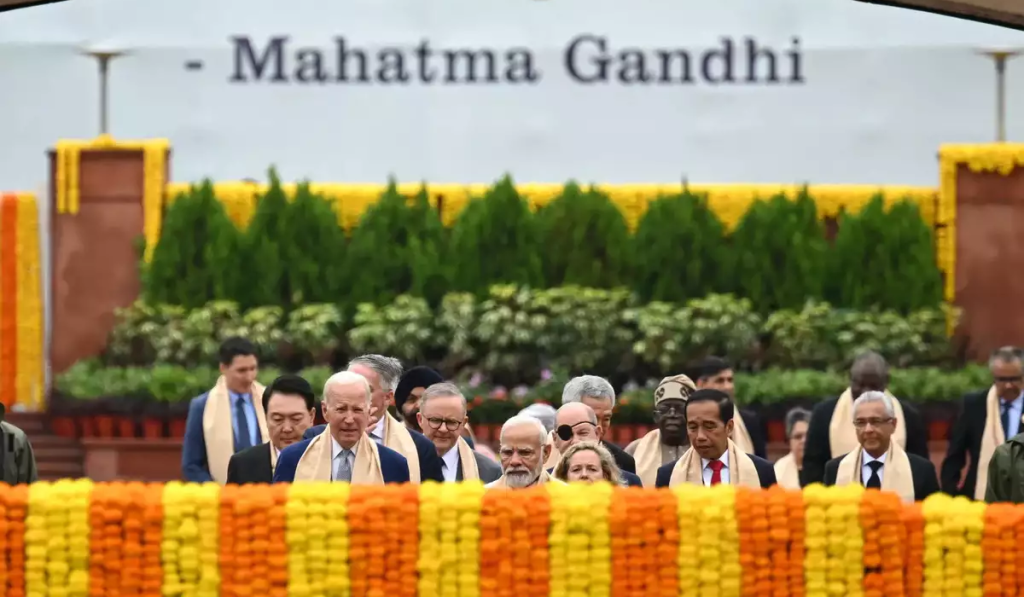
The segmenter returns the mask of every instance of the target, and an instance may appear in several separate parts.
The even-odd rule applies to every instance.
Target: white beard
[[[505,479],[507,487],[516,489],[528,487],[534,484],[540,478],[540,470],[532,471],[521,471],[517,470],[512,472],[505,472]],[[541,462],[541,467],[544,465]]]

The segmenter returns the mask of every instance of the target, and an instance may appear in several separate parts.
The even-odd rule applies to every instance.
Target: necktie
[[[351,452],[348,450],[343,450],[339,455],[338,453],[334,477],[334,481],[339,482],[350,482],[352,473],[351,468],[351,464],[349,459]]]
[[[722,481],[721,472],[724,467],[724,463],[719,460],[714,460],[709,462],[708,467],[712,469],[712,473],[710,485],[713,486],[720,484]]]
[[[238,433],[238,437],[235,438],[235,442],[236,452],[253,446],[251,432],[248,425],[247,416],[245,406],[246,399],[242,394],[235,397],[235,405]]]
[[[1010,440],[1010,403],[1006,402],[1001,402],[1001,422],[1004,433],[1004,440]]]
[[[868,488],[881,489],[881,480],[879,474],[878,474],[884,463],[877,461],[873,461],[866,464],[871,469],[871,473],[865,487]]]

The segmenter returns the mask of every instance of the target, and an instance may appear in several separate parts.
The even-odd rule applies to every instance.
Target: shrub
[[[290,305],[290,298],[286,281],[286,264],[283,245],[291,241],[291,232],[286,225],[289,211],[288,201],[275,170],[271,169],[269,173],[270,185],[266,193],[259,198],[253,217],[244,233],[243,242],[243,251],[236,259],[244,258],[246,262],[244,281],[236,290],[234,299],[244,308],[268,305]]]
[[[323,303],[336,302],[344,288],[343,272],[345,248],[347,240],[343,229],[338,225],[338,216],[331,201],[311,191],[308,182],[298,185],[293,201],[289,204],[283,228],[288,231],[288,236],[280,240],[280,252],[285,264],[284,274],[288,304]]]
[[[374,353],[391,355],[407,362],[422,362],[432,356],[432,350],[437,344],[437,337],[434,327],[434,314],[425,300],[407,295],[400,295],[393,303],[383,306],[377,306],[371,303],[363,303],[358,306],[354,321],[354,326],[347,334],[349,344],[355,353]]]
[[[680,195],[662,197],[650,203],[640,221],[632,239],[633,273],[633,287],[643,301],[681,301],[715,292],[728,291],[732,285],[730,255],[723,224],[707,204],[707,198],[684,189]]]
[[[595,288],[610,288],[626,284],[629,264],[629,231],[622,214],[606,195],[593,188],[583,190],[577,184],[569,182],[558,197],[541,209],[536,215],[540,246],[543,250],[542,269],[547,287],[580,285]]]

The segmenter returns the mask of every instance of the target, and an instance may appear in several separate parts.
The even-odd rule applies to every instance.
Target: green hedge
[[[493,286],[483,299],[466,292],[446,294],[435,309],[424,299],[404,294],[386,305],[360,304],[351,318],[334,304],[310,304],[289,312],[275,305],[243,311],[233,302],[215,302],[191,311],[178,307],[138,303],[117,313],[118,321],[108,341],[105,363],[118,366],[168,364],[195,367],[214,364],[217,345],[226,337],[242,334],[261,346],[263,362],[293,370],[314,365],[337,366],[354,354],[373,352],[393,355],[408,363],[431,363],[451,375],[467,370],[477,371],[502,384],[532,383],[544,369],[572,372],[596,371],[616,380],[644,380],[687,370],[693,362],[710,354],[730,357],[740,369],[757,370],[772,367],[842,369],[859,350],[876,349],[897,366],[949,366],[952,362],[951,346],[946,334],[947,308],[921,309],[905,317],[894,312],[836,310],[824,303],[810,302],[800,309],[779,311],[765,317],[757,313],[750,301],[727,295],[713,295],[684,303],[654,302],[643,304],[629,291],[571,287],[537,290],[514,286]]]
[[[417,197],[401,196],[392,183],[349,235],[337,226],[333,203],[302,184],[295,200],[288,202],[274,172],[245,232],[230,225],[208,182],[195,187],[170,204],[153,262],[144,269],[144,294],[150,301],[195,307],[212,300],[232,300],[246,308],[274,304],[288,309],[312,302],[338,302],[349,317],[363,301],[383,306],[403,294],[417,295],[436,307],[446,292],[462,290],[483,298],[495,283],[552,288],[571,285],[629,289],[645,300],[687,301],[712,292],[728,292],[751,301],[754,311],[766,315],[780,308],[800,308],[807,299],[826,300],[841,308],[890,309],[904,314],[941,303],[941,277],[934,259],[932,232],[912,202],[897,202],[887,211],[880,196],[860,214],[842,216],[836,242],[828,243],[812,197],[803,191],[797,197],[775,196],[754,203],[730,235],[705,200],[681,186],[681,194],[654,200],[631,234],[619,209],[601,192],[569,183],[557,197],[534,214],[507,177],[470,202],[447,229],[422,191]]]

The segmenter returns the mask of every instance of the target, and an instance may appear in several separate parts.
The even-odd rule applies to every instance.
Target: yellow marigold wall
[[[38,206],[35,195],[30,193],[0,193],[0,401],[7,407],[17,403],[30,410],[42,409],[45,392],[43,296],[42,292]]]

